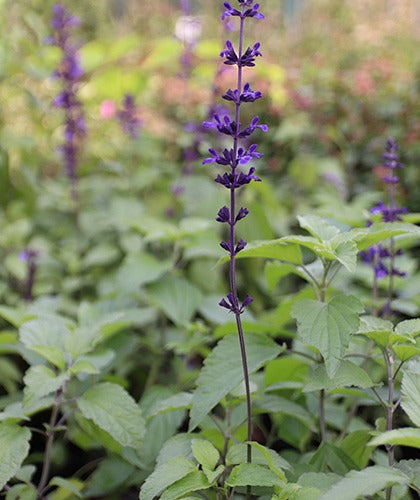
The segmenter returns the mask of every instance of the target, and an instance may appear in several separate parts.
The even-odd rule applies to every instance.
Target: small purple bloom
[[[132,139],[137,139],[139,134],[139,130],[142,124],[140,120],[136,117],[136,108],[134,98],[131,94],[125,94],[122,105],[122,109],[117,112],[117,118],[124,132],[128,134]]]

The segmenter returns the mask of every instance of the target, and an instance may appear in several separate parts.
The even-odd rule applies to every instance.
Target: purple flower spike
[[[387,205],[381,201],[369,209],[371,214],[380,217],[382,222],[389,223],[397,222],[403,220],[401,216],[409,211],[405,208],[396,206],[394,198],[395,196],[395,186],[399,181],[399,177],[395,175],[395,169],[402,168],[403,164],[399,162],[398,151],[398,146],[393,138],[388,138],[383,156],[385,163],[382,165],[390,171],[382,178],[389,185],[389,204]],[[376,280],[389,276],[398,276],[403,277],[407,274],[399,270],[395,266],[395,258],[403,253],[401,249],[396,249],[392,242],[389,249],[379,244],[373,245],[368,248],[366,252],[360,252],[360,256],[363,262],[369,264],[373,271]],[[389,312],[392,292],[388,294],[388,301],[384,309]],[[368,226],[372,225],[372,221],[368,221]],[[392,288],[392,278],[390,278],[390,285]]]
[[[78,96],[78,88],[84,73],[80,64],[78,52],[79,47],[72,41],[72,29],[79,24],[79,19],[68,13],[63,6],[57,4],[52,7],[53,17],[51,23],[54,34],[46,38],[46,44],[58,46],[62,52],[62,57],[58,70],[54,72],[53,76],[61,80],[62,91],[53,101],[53,105],[63,109],[65,114],[65,122],[64,133],[65,143],[58,148],[62,153],[66,172],[73,185],[72,192],[73,197],[76,198],[77,167],[81,146],[86,133],[86,127],[83,108]]]

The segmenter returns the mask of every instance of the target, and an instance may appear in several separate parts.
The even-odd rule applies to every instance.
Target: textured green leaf
[[[256,241],[247,244],[247,246],[236,257],[237,259],[248,258],[259,258],[274,259],[287,262],[298,265],[302,263],[302,255],[299,246],[283,238],[270,240]],[[225,256],[219,260],[219,264],[228,262],[229,258]]]
[[[64,352],[60,349],[56,347],[45,346],[39,345],[40,346],[35,345],[31,346],[31,350],[39,354],[55,366],[61,370],[64,370],[66,363],[65,356]]]
[[[340,478],[340,476],[333,473],[309,472],[301,475],[298,480],[298,484],[304,487],[313,487],[320,491],[320,492],[324,492],[331,488]]]
[[[357,332],[359,325],[359,313],[363,312],[363,307],[359,300],[352,296],[337,295],[331,299],[329,303],[323,303],[309,299],[305,299],[296,303],[292,309],[292,316],[297,320],[298,328],[298,334],[304,342],[317,348],[324,358],[328,375],[331,379],[337,371],[346,349],[349,344],[351,334]]]
[[[208,489],[211,485],[203,471],[195,470],[176,482],[164,491],[160,498],[162,500],[174,500],[182,498],[185,499],[185,495],[192,492],[197,491]]]
[[[353,273],[356,270],[358,250],[355,241],[341,241],[338,237],[337,240],[333,239],[331,243],[336,258],[348,271]]]
[[[140,491],[140,495],[139,496],[140,500],[153,500],[153,498],[160,495],[168,487],[197,469],[196,465],[192,461],[182,457],[177,457],[170,460],[164,464],[156,468],[152,474],[147,478]]]
[[[393,345],[393,352],[394,350],[396,356],[400,361],[404,361],[404,362],[416,356],[420,355],[420,348],[414,345],[398,344],[397,345]]]
[[[407,337],[415,337],[420,335],[420,317],[415,319],[407,320],[401,322],[396,325],[395,330],[396,333]]]
[[[6,500],[36,500],[37,496],[37,492],[35,488],[32,484],[16,484],[9,489],[6,494]]]
[[[420,360],[413,360],[408,363],[402,379],[401,393],[402,391],[402,399],[401,403],[402,407],[414,424],[420,427]]]
[[[158,455],[156,460],[157,466],[159,466],[167,462],[171,459],[177,457],[184,457],[189,459],[193,459],[192,447],[191,443],[194,435],[186,433],[178,433],[166,441],[161,448]]]
[[[361,471],[351,471],[345,477],[339,481],[330,489],[320,497],[320,500],[356,500],[361,497],[374,494],[390,486],[397,484],[408,484],[409,482],[407,475],[393,468],[376,465],[365,469]]]
[[[361,230],[357,230],[355,237],[359,251],[364,250],[373,245],[381,241],[386,240],[394,236],[404,235],[411,236],[420,236],[420,231],[417,226],[410,224],[397,222],[391,223],[379,222],[381,223],[375,223],[368,228]]]
[[[416,448],[420,449],[420,428],[400,428],[389,431],[383,433],[373,438],[369,443],[370,446],[377,446],[386,444],[395,445],[407,446]]]
[[[28,369],[23,379],[25,384],[24,393],[24,406],[33,404],[34,402],[51,393],[57,391],[68,378],[68,375],[64,373],[57,376],[52,369],[42,365],[36,365],[38,366],[33,366]]]
[[[303,392],[317,391],[322,389],[331,390],[338,388],[354,386],[356,387],[365,388],[372,387],[374,384],[367,372],[360,367],[349,361],[343,360],[339,366],[333,378],[329,378],[325,366],[318,366],[310,377],[308,383],[303,387]]]
[[[94,374],[98,374],[99,372],[98,368],[92,363],[85,359],[81,359],[83,360],[78,361],[71,366],[69,372],[75,375],[81,373]]]
[[[243,380],[243,371],[239,343],[237,335],[227,335],[217,345],[206,359],[197,381],[197,388],[194,393],[190,415],[191,419],[189,425],[190,431],[200,424],[211,409],[225,396]],[[272,339],[255,333],[245,334],[245,339],[248,363],[249,373],[255,372],[266,362],[276,357],[282,349]]]
[[[297,216],[298,221],[300,226],[305,229],[313,236],[321,241],[326,241],[330,240],[339,234],[340,232],[338,228],[330,224],[322,218],[318,216],[312,215],[308,215],[304,216]]]
[[[242,463],[242,464],[235,466],[232,470],[226,484],[232,487],[243,486],[266,486],[264,487],[282,486],[285,484],[281,479],[268,468],[264,466],[256,464]]]
[[[37,318],[24,323],[20,329],[20,339],[25,346],[29,348],[41,346],[53,348],[64,351],[64,344],[66,337],[71,334],[67,323],[64,319],[57,316],[53,316],[46,318]]]
[[[151,301],[155,304],[175,323],[179,325],[184,325],[189,322],[200,305],[202,301],[202,295],[199,289],[198,289],[187,281],[183,279],[172,276],[168,276],[155,283],[147,287],[147,293]]]
[[[1,490],[4,486],[19,470],[23,461],[29,453],[29,442],[31,435],[30,430],[12,423],[0,423],[0,488]]]
[[[213,444],[209,441],[202,439],[192,439],[192,450],[194,457],[200,465],[207,469],[214,470],[219,460],[220,456],[218,451]]]
[[[114,439],[123,446],[135,448],[140,448],[142,443],[145,432],[145,424],[141,410],[129,394],[120,385],[109,383],[100,383],[90,388],[77,400],[77,404],[84,417],[91,420],[98,426],[109,434]]]
[[[311,457],[310,462],[311,466],[317,471],[321,472],[327,471],[331,471],[338,474],[343,475],[349,471],[356,468],[356,465],[351,458],[342,449],[328,443],[323,442],[313,456]]]

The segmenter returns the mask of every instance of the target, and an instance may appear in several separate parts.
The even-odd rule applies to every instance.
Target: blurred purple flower
[[[73,185],[73,196],[76,196],[75,184],[77,180],[77,164],[82,141],[87,133],[83,108],[78,96],[79,83],[84,74],[79,58],[78,52],[79,48],[72,40],[72,31],[79,23],[79,19],[69,13],[62,5],[57,4],[52,7],[53,16],[51,26],[55,33],[47,38],[46,43],[61,48],[62,56],[58,69],[53,73],[54,77],[61,80],[62,91],[53,101],[53,105],[63,109],[65,114],[64,144],[58,148],[62,153],[66,172]]]
[[[139,135],[139,130],[142,126],[142,122],[137,118],[137,113],[134,98],[131,94],[125,94],[122,104],[122,108],[118,111],[116,116],[124,132],[128,134],[132,139],[137,139]]]

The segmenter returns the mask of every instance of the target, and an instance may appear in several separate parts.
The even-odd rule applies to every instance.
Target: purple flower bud
[[[229,223],[230,219],[230,212],[228,207],[226,205],[219,210],[218,215],[216,219],[216,221],[223,223]]]
[[[246,208],[241,207],[235,219],[235,222],[237,222],[242,219],[246,217],[249,213],[248,209]]]
[[[235,254],[237,254],[242,250],[244,249],[247,244],[248,243],[241,239],[237,244],[235,248]]]

